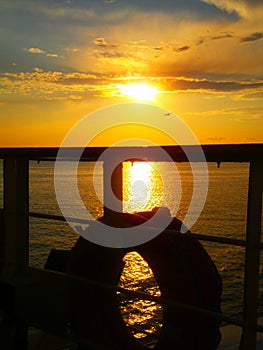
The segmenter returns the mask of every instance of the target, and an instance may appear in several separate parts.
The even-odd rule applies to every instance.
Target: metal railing
[[[33,325],[59,335],[67,336],[67,316],[65,312],[66,294],[64,298],[54,294],[54,286],[67,290],[70,283],[76,283],[93,284],[98,282],[84,280],[61,273],[33,268],[29,266],[29,217],[33,217],[54,220],[66,220],[62,216],[29,212],[29,160],[46,161],[54,161],[59,148],[1,148],[0,153],[0,159],[4,159],[4,207],[2,213],[4,217],[4,228],[0,237],[2,248],[0,252],[2,295],[1,299],[8,296],[11,288],[14,295],[8,308],[12,314],[12,320],[5,334],[6,339],[12,335],[21,333],[22,328],[26,335],[25,324]],[[194,307],[177,303],[179,307],[190,308],[202,313],[208,313],[229,323],[242,327],[242,333],[239,350],[256,350],[257,332],[263,332],[263,327],[257,324],[257,306],[259,282],[260,252],[263,248],[261,239],[262,197],[263,162],[263,144],[243,144],[239,145],[202,145],[207,162],[246,162],[250,163],[249,178],[246,236],[245,240],[217,236],[194,234],[200,240],[245,247],[243,320],[236,319],[223,314],[219,314]],[[187,162],[188,160],[184,152],[180,146],[165,146],[163,148],[175,162]],[[140,159],[150,161],[163,161],[156,156],[154,146],[147,147],[136,147],[136,154],[140,153]],[[92,147],[84,150],[80,161],[96,161],[106,148],[102,147]],[[44,320],[42,311],[55,306],[57,308],[61,306],[61,313],[62,325],[55,320]],[[149,299],[165,303],[173,302],[134,291],[118,288],[123,292],[130,293],[143,299]],[[116,191],[122,192],[122,178],[120,172],[116,181]],[[192,153],[198,150],[193,146],[184,146],[184,150],[189,149]],[[102,288],[112,288],[112,286],[101,285]],[[118,152],[120,148],[116,148],[112,152]],[[175,232],[166,230],[170,235]],[[121,147],[121,151],[125,152],[125,147]],[[7,306],[0,304],[0,309]],[[106,168],[103,173],[107,174]],[[41,296],[45,299],[39,300]]]

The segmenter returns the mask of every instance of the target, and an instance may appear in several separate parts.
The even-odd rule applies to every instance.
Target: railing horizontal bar
[[[245,247],[246,245],[246,241],[244,240],[236,239],[223,236],[224,237],[211,235],[192,233],[197,239],[204,241],[213,242],[232,245],[237,246]],[[66,221],[80,223],[89,225],[90,224],[94,223],[94,221],[92,220],[83,219],[70,217],[66,218],[60,215],[48,214],[33,212],[29,212],[30,217],[46,219],[60,221]],[[171,230],[164,230],[165,233],[173,235],[176,234],[182,234],[177,231]],[[260,249],[263,249],[263,243],[260,244]]]
[[[263,160],[263,144],[223,144],[221,145],[201,145],[207,162],[248,162],[252,160]],[[55,147],[43,147],[41,148],[0,148],[0,158],[13,157],[18,158],[23,157],[32,160],[40,160],[44,159],[55,160],[58,152],[59,148]],[[198,155],[201,146],[191,145],[187,145],[183,146],[160,146],[170,156],[173,161],[189,162],[185,152],[191,154],[191,158],[198,162],[198,157],[195,158],[194,154]],[[132,149],[137,152],[133,154],[140,154],[140,159],[146,159],[149,161],[163,161],[157,156],[155,151],[160,147],[156,146],[138,146],[136,147],[110,147],[113,152],[127,151],[127,148]],[[81,157],[87,161],[92,161],[97,160],[100,156],[108,147],[86,147],[82,153]],[[78,155],[80,148],[63,148],[69,151],[75,150]]]
[[[165,304],[187,310],[192,311],[199,313],[208,315],[234,325],[242,327],[243,325],[243,321],[224,314],[219,313],[211,311],[206,309],[183,303],[156,296],[151,295],[147,293],[131,290],[126,288],[118,287],[118,291],[120,291],[126,294],[132,295],[132,296],[146,300],[154,301],[156,302]],[[257,325],[256,330],[263,333],[263,326],[259,325]]]
[[[60,221],[77,222],[75,223],[89,224],[94,223],[94,220],[80,219],[82,218],[65,217],[60,215],[50,214],[41,213],[33,212],[29,212],[29,217],[40,218],[51,220]]]
[[[246,241],[244,240],[236,239],[223,236],[224,237],[218,236],[208,235],[204,234],[192,233],[197,239],[204,241],[220,243],[227,244],[244,247],[246,246]],[[262,245],[262,250],[263,248],[263,243]]]
[[[121,292],[129,295],[143,300],[147,300],[172,306],[182,309],[208,315],[215,318],[237,326],[242,327],[243,321],[224,314],[219,313],[215,312],[202,308],[175,301],[146,293],[121,287],[117,287],[113,285],[106,283],[94,280],[87,279],[83,277],[75,276],[60,272],[49,270],[47,271],[33,267],[30,267],[29,269],[35,277],[39,276],[43,273],[47,279],[49,275],[56,276],[65,280],[70,283],[71,281],[74,285],[81,284],[81,286],[86,285],[99,287],[105,289],[113,290],[117,292]],[[259,332],[263,332],[263,326],[257,324],[256,330]]]

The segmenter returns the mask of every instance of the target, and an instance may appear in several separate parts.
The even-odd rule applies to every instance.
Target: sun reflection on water
[[[163,183],[158,170],[153,164],[146,162],[134,162],[123,162],[123,189],[124,211],[129,213],[145,211],[149,211],[158,206],[162,206],[164,197]],[[131,297],[130,298],[125,295],[120,294],[120,308],[123,318],[135,337],[147,343],[156,341],[160,332],[162,324],[162,305],[152,301]],[[137,252],[130,252],[124,257],[125,266],[119,284],[123,287],[157,296],[160,296],[160,291],[152,271],[143,258]]]
[[[135,337],[146,342],[152,342],[156,341],[160,332],[162,324],[161,325],[162,317],[162,305],[158,303],[148,300],[143,300],[138,298],[130,297],[126,295],[120,295],[121,300],[120,307],[121,313],[126,324],[130,329]],[[148,265],[138,253],[134,252],[130,252],[124,257],[125,266],[120,279],[119,285],[128,289],[147,293],[151,295],[160,296],[160,290],[153,275],[152,271]]]
[[[158,206],[162,205],[164,196],[163,191],[163,183],[160,175],[158,171],[155,167],[153,163],[143,162],[123,162],[123,191],[124,211],[130,213],[142,211],[149,211]]]

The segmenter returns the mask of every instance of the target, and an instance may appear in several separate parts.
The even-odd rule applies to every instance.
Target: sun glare
[[[134,162],[131,166],[130,170],[131,174],[132,181],[138,181],[136,180],[146,181],[144,182],[149,181],[150,175],[151,177],[151,172],[152,168],[150,164],[146,162]]]
[[[158,170],[153,167],[150,163],[144,162],[123,162],[123,187],[124,211],[131,213],[140,211],[144,211],[151,210],[155,207],[162,205],[164,193],[163,192],[163,183]]]
[[[151,87],[146,83],[139,83],[137,84],[131,84],[127,85],[119,84],[117,86],[120,90],[123,96],[128,96],[140,101],[144,101],[146,100],[153,101],[155,97],[158,92],[155,88]]]

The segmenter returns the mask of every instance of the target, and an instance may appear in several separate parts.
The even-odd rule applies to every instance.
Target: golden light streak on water
[[[152,210],[154,207],[162,205],[164,196],[163,189],[163,183],[160,175],[156,167],[152,164],[145,162],[125,162],[123,165],[123,189],[124,211],[129,213]],[[162,305],[158,303],[147,300],[128,298],[127,295],[121,297],[120,309],[124,320],[132,332],[135,337],[146,342],[152,341],[156,340],[161,329],[162,311]],[[160,290],[155,279],[152,271],[148,265],[138,253],[134,252],[130,252],[124,257],[125,266],[120,279],[120,286],[133,290],[139,291],[153,295],[160,296]]]
[[[149,342],[156,341],[160,332],[162,324],[161,325],[162,317],[162,305],[153,301],[138,299],[140,298],[128,297],[126,294],[121,297],[120,310],[126,324],[131,330],[134,336],[139,339]],[[161,295],[160,290],[153,275],[152,271],[148,265],[138,253],[134,252],[130,252],[124,257],[125,266],[120,279],[119,285],[128,289],[142,292],[157,296]]]
[[[149,211],[158,206],[162,205],[164,196],[163,189],[163,184],[161,176],[156,168],[153,163],[143,162],[123,162],[123,191],[124,207],[124,211],[130,213],[142,211]]]

